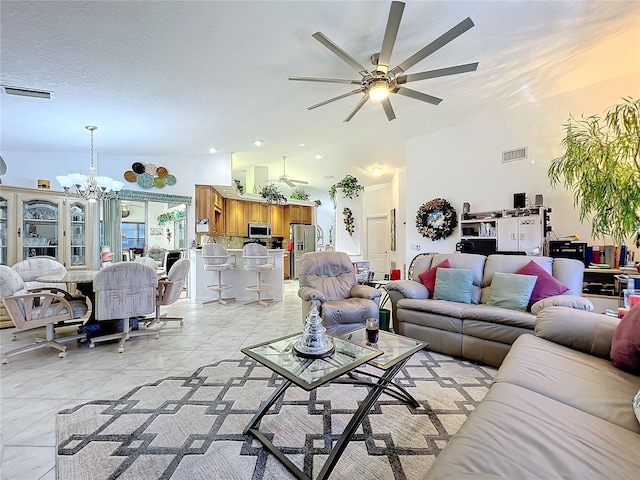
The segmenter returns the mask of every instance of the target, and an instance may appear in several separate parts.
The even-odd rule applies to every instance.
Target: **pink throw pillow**
[[[640,374],[640,304],[637,304],[628,311],[620,321],[613,334],[611,345],[610,357],[614,366],[621,369],[636,374]]]
[[[568,291],[570,289],[561,282],[556,279],[537,263],[532,260],[526,265],[514,273],[519,274],[537,276],[537,280],[530,298],[529,305],[533,305],[537,301],[553,296],[562,294]]]
[[[450,263],[448,259],[445,259],[444,261],[419,275],[419,279],[425,286],[428,290],[432,298],[434,293],[436,278],[437,268],[452,268]]]

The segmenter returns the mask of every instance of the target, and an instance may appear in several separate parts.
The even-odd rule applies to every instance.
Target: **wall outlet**
[[[420,245],[418,244],[412,244],[411,246],[411,250],[418,251],[420,251]]]

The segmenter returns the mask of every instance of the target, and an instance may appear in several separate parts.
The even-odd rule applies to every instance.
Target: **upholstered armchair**
[[[340,252],[324,251],[304,254],[301,260],[300,267],[298,296],[302,299],[302,317],[304,321],[311,307],[311,300],[318,300],[320,304],[320,313],[328,334],[339,335],[363,326],[367,318],[373,317],[377,318],[379,314],[380,290],[364,285],[358,285],[352,261],[346,253]]]
[[[152,326],[157,323],[163,323],[169,321],[179,321],[181,326],[183,325],[183,317],[168,317],[160,314],[160,307],[169,305],[177,301],[180,297],[190,269],[190,263],[188,259],[181,259],[174,263],[168,273],[167,278],[158,280],[157,296],[156,301],[156,311],[155,316],[146,319],[146,327]]]
[[[67,271],[64,265],[52,257],[46,256],[34,256],[26,259],[14,264],[11,268],[18,273],[23,280],[25,284],[26,289],[47,287],[60,288],[61,283],[45,283],[37,281],[37,278],[50,275],[58,275],[63,278]],[[79,292],[69,292],[74,299],[84,299],[85,297]]]
[[[82,317],[87,313],[87,306],[85,302],[72,299],[68,292],[55,288],[44,287],[27,290],[24,281],[16,271],[9,267],[0,265],[0,295],[8,313],[16,328],[20,331],[45,327],[46,336],[44,339],[36,338],[34,343],[18,348],[3,352],[2,363],[7,363],[10,356],[45,347],[51,347],[59,351],[59,357],[65,357],[67,347],[61,343],[84,338],[84,334],[78,334],[61,337],[56,337],[54,328],[54,324]]]

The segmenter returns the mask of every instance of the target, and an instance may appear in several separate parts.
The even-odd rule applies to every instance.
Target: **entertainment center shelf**
[[[461,240],[458,250],[465,252],[473,252],[487,254],[499,252],[510,253],[523,253],[531,255],[543,255],[545,232],[545,209],[541,207],[519,209],[508,209],[468,213],[463,213],[459,224]]]

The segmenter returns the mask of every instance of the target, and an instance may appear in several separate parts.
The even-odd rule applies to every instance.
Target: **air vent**
[[[47,99],[51,99],[52,92],[43,90],[30,89],[19,87],[3,86],[5,92],[9,95],[13,95],[29,97]]]
[[[523,147],[516,149],[502,152],[502,163],[507,163],[522,160],[528,158],[528,147]]]

